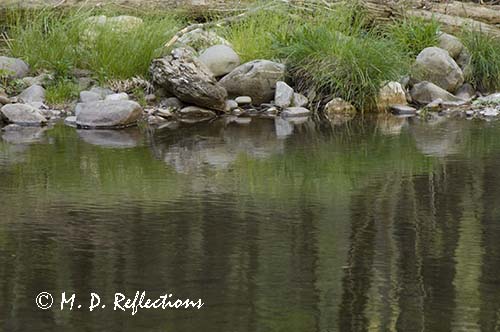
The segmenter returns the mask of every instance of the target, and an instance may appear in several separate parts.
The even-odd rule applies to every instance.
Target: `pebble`
[[[238,105],[244,105],[251,104],[252,102],[252,98],[248,96],[240,96],[235,99],[235,100]]]

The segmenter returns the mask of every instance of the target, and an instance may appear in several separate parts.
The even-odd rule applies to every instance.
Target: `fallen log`
[[[432,10],[438,13],[453,16],[468,18],[485,23],[494,25],[495,24],[500,24],[500,5],[483,5],[483,6],[471,3],[453,1],[449,3],[436,3],[432,5]]]

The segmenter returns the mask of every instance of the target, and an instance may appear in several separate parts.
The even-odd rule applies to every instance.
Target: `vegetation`
[[[387,31],[388,37],[395,42],[400,49],[408,53],[408,56],[415,57],[425,48],[434,46],[438,44],[438,33],[440,29],[440,25],[438,21],[435,20],[427,21],[421,18],[415,17],[408,17],[401,20],[396,21],[388,27]]]
[[[462,41],[469,51],[471,55],[471,69],[468,74],[468,79],[475,87],[477,89],[484,92],[495,91],[500,89],[500,38],[494,37],[476,30],[465,29],[463,32],[461,37]]]
[[[7,26],[11,38],[10,49],[12,55],[24,59],[35,69],[47,69],[55,71],[58,77],[66,78],[70,75],[73,68],[88,69],[96,73],[98,79],[102,80],[115,78],[119,79],[146,75],[152,59],[158,55],[158,51],[166,40],[182,25],[175,15],[165,13],[146,16],[142,17],[144,24],[127,32],[108,24],[97,26],[88,21],[89,17],[103,13],[92,10],[74,11],[43,10],[38,12],[25,12],[13,11],[8,13]],[[134,14],[141,17],[140,12]]]
[[[68,79],[60,79],[48,86],[46,90],[46,100],[49,105],[63,105],[72,101],[78,98],[80,90],[78,84]]]

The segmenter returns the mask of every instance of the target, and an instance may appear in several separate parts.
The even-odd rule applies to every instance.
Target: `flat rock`
[[[142,116],[143,110],[139,104],[133,101],[127,100],[121,100],[117,101],[97,101],[86,103],[79,103],[75,109],[76,117],[76,122],[78,126],[86,128],[118,128],[130,126],[136,124],[138,119]]]
[[[412,79],[413,79],[419,82],[426,81],[433,83],[436,85],[449,92],[455,92],[464,82],[464,76],[462,70],[446,50],[436,47],[427,47],[417,57],[413,70]]]
[[[416,108],[403,104],[405,105],[391,105],[390,108],[393,113],[399,115],[415,115],[417,112]]]
[[[241,96],[243,95],[250,96],[255,104],[259,104],[269,102],[274,98],[275,93],[276,83],[284,78],[285,74],[285,65],[267,60],[256,60],[243,64],[235,69],[223,78],[219,83],[226,89],[230,96]]]
[[[2,56],[0,56],[0,76],[4,76],[16,78],[22,78],[27,76],[30,70],[29,66],[22,60],[20,59]]]
[[[237,53],[230,47],[226,45],[215,45],[207,49],[199,56],[199,60],[206,65],[216,78],[217,77],[222,76],[229,73],[233,70],[240,65],[240,59]]]
[[[0,110],[0,117],[10,123],[28,126],[38,126],[42,125],[46,123],[46,119],[38,110],[33,107],[29,105],[23,104],[9,104],[4,106]]]
[[[182,101],[188,104],[192,104],[200,107],[222,111],[225,109],[225,101],[227,98],[227,92],[225,88],[217,82],[210,71],[201,61],[196,58],[192,52],[184,48],[179,48],[172,51],[171,55],[163,58],[154,60],[150,69],[154,83],[164,88]]]
[[[275,105],[282,108],[286,108],[290,106],[292,106],[292,104],[294,100],[294,90],[287,83],[282,81],[278,81],[276,84],[275,96],[274,97]]]
[[[198,122],[207,121],[211,119],[216,117],[216,113],[211,110],[195,106],[189,106],[180,110],[177,114],[181,119],[181,121],[195,123],[193,122]]]
[[[44,103],[45,101],[45,90],[41,85],[37,85],[35,84],[24,90],[18,96],[18,100],[23,103],[30,103],[39,102]]]
[[[290,107],[285,109],[284,109],[281,114],[282,117],[304,117],[309,116],[311,112],[307,109],[303,107]]]
[[[459,102],[463,101],[463,100],[455,96],[447,91],[432,83],[424,81],[414,85],[410,92],[412,99],[416,102],[423,105],[428,104],[432,102],[437,99],[441,99],[445,102]]]
[[[77,127],[77,123],[76,116],[69,116],[65,118],[64,123],[69,126],[73,127]]]

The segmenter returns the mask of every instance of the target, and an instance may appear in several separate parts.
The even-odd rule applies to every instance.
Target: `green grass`
[[[146,76],[152,59],[159,55],[158,51],[161,47],[176,31],[182,24],[174,14],[156,13],[147,16],[143,16],[144,24],[128,32],[119,31],[108,25],[96,28],[95,37],[88,39],[85,31],[91,27],[86,20],[91,16],[102,13],[90,10],[74,11],[60,11],[45,9],[45,10],[19,13],[15,11],[9,13],[7,21],[9,36],[13,39],[10,50],[12,56],[23,58],[35,69],[47,69],[55,71],[58,77],[69,77],[73,68],[89,69],[95,73],[98,79],[102,80],[111,79],[123,79],[135,76]],[[111,16],[116,16],[121,13],[115,12]]]
[[[80,90],[78,84],[68,79],[64,80],[61,79],[48,86],[46,90],[46,101],[49,105],[54,106],[64,105],[78,98]]]
[[[500,38],[488,35],[488,34],[473,30],[465,29],[461,36],[461,40],[468,49],[471,56],[471,62],[470,60],[471,69],[468,74],[467,80],[473,84],[476,89],[486,93],[500,90]]]
[[[399,48],[410,56],[415,58],[424,48],[435,46],[438,44],[438,32],[440,29],[440,24],[436,20],[426,21],[421,18],[411,17],[410,17],[395,21],[387,27],[387,38],[393,40]]]

